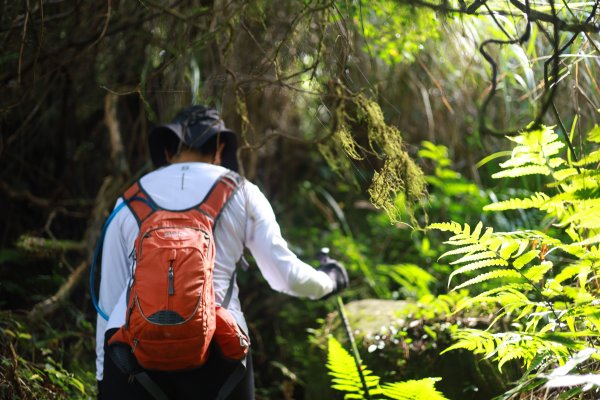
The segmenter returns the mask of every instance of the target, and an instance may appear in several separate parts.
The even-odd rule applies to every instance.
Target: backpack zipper
[[[170,264],[168,272],[168,295],[173,297],[174,293],[174,271],[173,266],[174,260],[170,260]]]

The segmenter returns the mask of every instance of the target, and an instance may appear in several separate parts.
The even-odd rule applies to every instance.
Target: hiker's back
[[[205,163],[179,163],[157,170],[142,177],[140,183],[144,190],[160,208],[171,210],[185,210],[198,204],[207,196],[209,191],[220,176],[228,171],[225,168]],[[243,186],[230,200],[218,219],[214,234],[216,250],[214,275],[215,297],[219,304],[225,296],[237,262],[242,255],[244,246],[246,221],[246,206]],[[245,330],[245,323],[241,315],[241,310],[237,296],[237,287],[236,285],[229,308]]]

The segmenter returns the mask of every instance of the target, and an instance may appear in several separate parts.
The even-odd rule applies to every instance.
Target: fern
[[[488,330],[459,329],[453,335],[456,342],[443,352],[465,349],[497,361],[500,369],[509,363],[518,362],[529,368],[516,387],[505,395],[504,399],[544,383],[533,383],[532,377],[541,377],[543,370],[566,362],[576,352],[589,347],[600,352],[598,336],[600,329],[600,286],[598,273],[600,269],[600,173],[596,166],[600,161],[600,128],[596,125],[588,135],[587,154],[577,163],[560,153],[566,148],[550,127],[523,133],[511,139],[516,143],[510,159],[500,164],[502,170],[492,176],[498,178],[544,175],[548,177],[546,187],[521,198],[512,198],[483,207],[486,211],[535,210],[544,213],[553,226],[552,235],[536,230],[521,229],[511,232],[496,232],[490,227],[485,228],[481,222],[474,227],[456,222],[432,224],[427,228],[452,233],[444,243],[450,247],[439,257],[449,259],[449,265],[455,267],[447,280],[454,291],[467,288],[473,292],[473,297],[464,298],[454,306],[454,312],[479,305],[494,304],[498,307]]]
[[[471,263],[468,264],[452,272],[448,279],[449,283],[455,275],[461,274],[467,272],[487,267],[498,266],[505,266],[508,264],[506,260],[495,258],[493,259],[483,260]]]
[[[542,165],[530,165],[526,166],[513,168],[493,174],[492,177],[497,179],[507,177],[519,177],[529,175],[550,175],[551,171],[549,167]]]
[[[596,164],[600,162],[600,150],[596,150],[576,162],[572,164],[575,166],[579,166],[577,167],[586,166],[592,164]]]
[[[436,223],[430,224],[427,229],[436,229],[442,231],[448,231],[453,232],[457,234],[461,232],[462,230],[462,225],[458,223],[451,221],[453,222]]]
[[[485,273],[471,279],[455,287],[453,290],[458,290],[470,286],[488,281],[494,279],[500,279],[513,278],[518,280],[522,278],[521,274],[516,271],[508,269],[502,269]]]
[[[414,264],[401,264],[391,265],[384,264],[376,266],[377,276],[389,278],[400,286],[405,291],[416,299],[431,293],[428,286],[435,281],[435,277],[424,269]]]
[[[365,394],[361,379],[354,360],[350,354],[346,351],[336,339],[330,335],[328,345],[328,361],[327,366],[329,370],[329,375],[332,376],[332,388],[346,393],[345,399],[363,399]],[[379,377],[372,375],[371,371],[364,368],[362,372],[365,379],[370,394],[381,394],[381,390],[379,387]]]
[[[328,347],[328,359],[327,366],[329,370],[329,375],[332,376],[332,388],[345,393],[344,399],[364,399],[365,395],[362,383],[354,360],[352,357],[333,336],[329,336]],[[379,395],[383,395],[390,399],[411,400],[446,400],[442,393],[436,390],[434,386],[435,382],[439,381],[442,378],[427,378],[420,380],[411,380],[403,382],[390,383],[379,386],[380,378],[364,367],[363,372],[362,370],[370,396]]]
[[[435,389],[434,383],[442,379],[438,378],[426,378],[419,380],[411,380],[403,382],[384,384],[382,388],[383,390],[383,394],[391,399],[404,400],[416,400],[420,399],[437,400],[441,400],[446,399],[443,394]]]
[[[537,192],[529,198],[523,199],[511,199],[509,200],[491,204],[484,206],[484,210],[489,211],[500,211],[520,209],[537,208],[542,208],[548,201],[550,197],[544,193],[540,192]]]

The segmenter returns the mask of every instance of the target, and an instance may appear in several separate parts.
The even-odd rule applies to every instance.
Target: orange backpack
[[[109,339],[109,347],[126,344],[139,364],[143,369],[166,371],[185,370],[201,366],[207,361],[211,339],[216,341],[225,357],[238,360],[243,359],[248,350],[249,341],[226,308],[231,297],[235,274],[232,278],[226,297],[220,308],[216,306],[214,294],[213,277],[215,250],[213,230],[223,208],[242,183],[242,178],[234,172],[228,172],[219,178],[201,203],[186,210],[174,211],[159,208],[137,181],[123,196],[138,223],[140,228],[135,244],[135,268],[128,289],[126,323]]]

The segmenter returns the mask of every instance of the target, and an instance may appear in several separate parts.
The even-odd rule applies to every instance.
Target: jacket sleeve
[[[107,228],[103,244],[100,271],[99,307],[110,317],[125,289],[131,273],[130,269],[132,261],[130,256],[138,229],[134,217],[125,206],[118,213]],[[96,347],[97,379],[102,381],[102,376],[104,351],[103,347],[105,330],[108,322],[98,314],[96,328]],[[119,199],[116,204],[117,207],[123,200]]]
[[[334,290],[334,283],[325,273],[318,271],[311,266],[301,261],[288,247],[286,242],[283,238],[272,208],[269,202],[261,191],[253,184],[246,182],[244,188],[246,199],[246,244],[255,259],[262,274],[273,289],[288,294],[298,297],[307,297],[311,299],[318,299]]]

